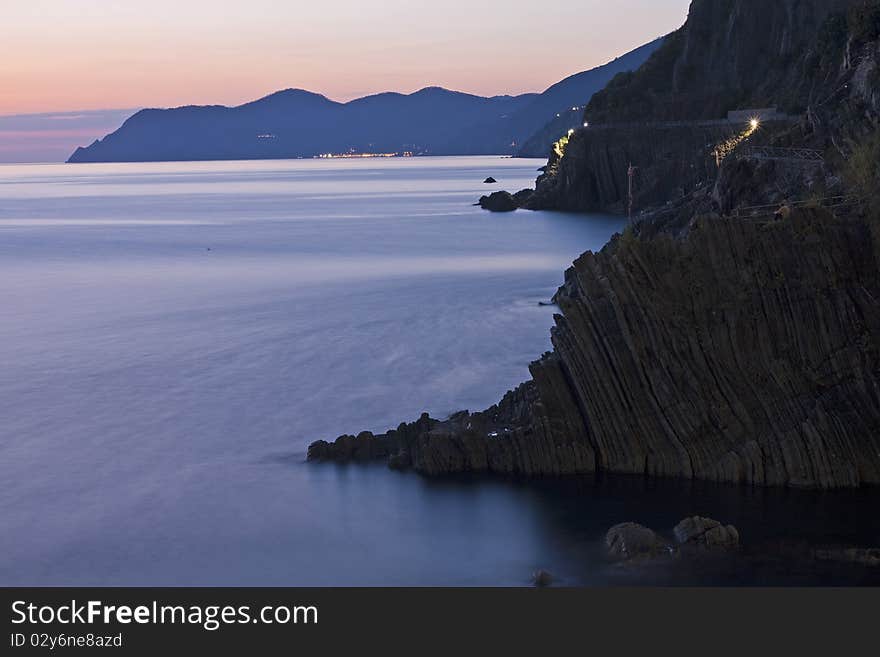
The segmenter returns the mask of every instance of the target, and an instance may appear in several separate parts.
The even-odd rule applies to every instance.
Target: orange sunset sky
[[[528,0],[431,1],[405,0],[311,2],[188,0],[5,0],[0,33],[0,114],[196,103],[236,104],[284,87],[308,88],[340,101],[383,90],[411,91],[431,83],[481,95],[538,91],[569,74],[595,66],[680,26],[685,18],[688,0]]]
[[[269,0],[4,0],[0,28],[0,118],[23,114],[175,106],[186,104],[239,104],[287,87],[304,88],[340,101],[380,91],[410,92],[431,84],[482,95],[540,91],[568,75],[597,66],[682,25],[689,0],[475,0],[381,0],[335,0],[331,3]],[[0,155],[26,144],[33,126],[11,128],[0,123]],[[68,123],[53,130],[78,130]]]

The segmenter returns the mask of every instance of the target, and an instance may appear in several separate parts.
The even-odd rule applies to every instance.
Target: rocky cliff
[[[651,120],[656,121],[724,118],[731,109],[777,106],[784,112],[794,114],[802,113],[823,84],[825,77],[834,75],[833,66],[819,71],[830,55],[829,42],[836,38],[839,24],[835,18],[859,0],[693,0],[685,25],[666,39],[662,47],[636,72],[618,75],[604,90],[594,95],[585,112],[588,122],[599,123]]]
[[[846,27],[846,9],[861,3],[854,0],[724,0],[694,0],[686,24],[666,39],[663,45],[637,72],[618,75],[605,89],[593,96],[584,113],[585,128],[576,129],[553,154],[546,174],[540,178],[529,208],[577,211],[621,211],[628,199],[629,165],[635,166],[634,197],[636,210],[644,210],[715,181],[718,171],[714,163],[716,151],[732,143],[746,147],[803,144],[818,115],[834,110],[855,63],[850,51],[852,38]],[[788,120],[764,122],[758,131],[750,131],[747,119],[723,123],[730,111],[774,107]]]
[[[641,239],[627,232],[597,254],[587,253],[575,263],[557,297],[561,312],[552,335],[555,351],[531,366],[533,380],[507,395],[499,405],[480,414],[460,414],[443,423],[425,418],[378,438],[368,434],[312,445],[310,458],[343,460],[395,455],[394,464],[430,474],[469,471],[548,475],[599,471],[685,477],[754,484],[841,487],[880,482],[880,276],[874,243],[866,224],[837,218],[822,209],[796,210],[787,221],[760,223],[706,216],[695,219],[685,240],[669,236]]]
[[[651,153],[651,160],[641,165],[658,208],[611,241],[600,253],[586,253],[574,263],[555,299],[560,309],[552,333],[553,351],[531,365],[532,379],[483,413],[460,413],[442,422],[424,417],[381,436],[363,434],[311,445],[309,459],[354,460],[387,457],[392,465],[433,475],[465,471],[487,471],[535,476],[593,472],[635,473],[752,484],[836,488],[880,483],[880,192],[880,45],[880,2],[694,0],[689,20],[672,51],[665,46],[647,64],[673,75],[662,83],[652,74],[629,92],[654,99],[667,95],[669,112],[689,88],[683,67],[698,50],[715,59],[724,91],[773,103],[763,77],[749,72],[747,50],[771,45],[768,68],[789,70],[793,79],[777,78],[780,102],[794,95],[807,100],[801,119],[768,128],[762,138],[769,148],[809,148],[819,161],[738,157],[741,147],[707,125],[627,126],[632,138],[621,145],[610,130],[580,131],[558,147],[533,198],[552,207],[581,208],[619,204],[622,181],[605,172],[618,169],[633,153]],[[786,56],[806,47],[815,57],[807,76]],[[762,22],[746,15],[759,7],[768,9]],[[702,62],[699,76],[715,70],[711,62]],[[725,55],[723,43],[736,50]]]

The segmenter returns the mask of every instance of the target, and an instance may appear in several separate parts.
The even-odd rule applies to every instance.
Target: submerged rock
[[[740,539],[738,530],[732,525],[723,526],[720,522],[712,519],[695,516],[682,520],[674,529],[674,534],[679,544],[709,548],[735,548],[739,546]]]
[[[623,561],[639,558],[650,558],[670,554],[670,545],[651,529],[635,523],[630,522],[614,526],[606,533],[605,544],[608,555],[613,559]]]

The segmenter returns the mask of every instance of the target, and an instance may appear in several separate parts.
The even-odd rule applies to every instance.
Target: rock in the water
[[[484,180],[484,184],[492,184],[497,183],[497,180],[496,179],[492,177],[489,177]]]
[[[310,461],[363,462],[379,458],[385,458],[390,455],[384,437],[377,437],[369,432],[362,432],[356,436],[348,435],[341,436],[331,444],[325,441],[316,441],[309,446],[307,459]]]
[[[635,523],[623,523],[613,527],[607,532],[605,540],[606,548],[609,556],[617,560],[628,560],[642,557],[654,557],[669,553],[670,549],[666,542],[651,529]]]
[[[674,532],[676,539],[680,544],[694,545],[709,548],[734,548],[739,546],[739,532],[734,526],[730,525],[725,526],[713,519],[694,516],[683,520],[675,527]]]
[[[333,459],[332,448],[331,444],[323,440],[313,442],[308,448],[307,457],[308,461],[320,461],[331,460]]]
[[[490,195],[481,197],[478,203],[482,208],[495,212],[509,212],[523,207],[527,207],[535,193],[533,189],[524,189],[512,194],[506,191],[502,191],[496,192]]]
[[[481,197],[478,204],[484,209],[494,212],[510,212],[514,211],[519,207],[512,194],[506,191],[495,192],[488,196]]]
[[[546,571],[542,570],[539,570],[533,573],[532,582],[534,587],[539,588],[544,588],[552,585],[554,579],[552,575]]]

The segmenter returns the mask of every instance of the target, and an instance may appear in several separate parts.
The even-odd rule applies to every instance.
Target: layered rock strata
[[[393,457],[393,464],[431,475],[469,471],[532,475],[558,475],[597,471],[691,478],[759,485],[845,487],[880,483],[880,277],[871,234],[863,222],[838,219],[819,209],[794,211],[788,221],[747,222],[708,216],[695,219],[686,238],[620,236],[599,253],[586,253],[575,262],[555,299],[561,310],[551,335],[555,350],[531,366],[532,380],[506,396],[497,406],[480,413],[461,413],[443,422],[424,417],[381,436],[342,437],[333,444],[318,442],[309,451],[310,459],[342,460]]]

